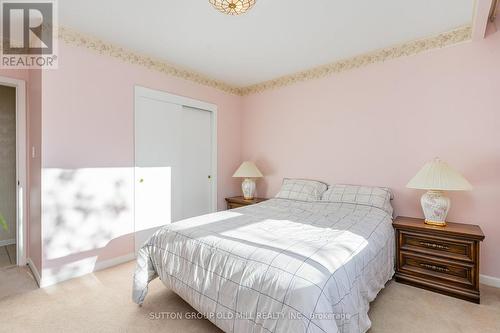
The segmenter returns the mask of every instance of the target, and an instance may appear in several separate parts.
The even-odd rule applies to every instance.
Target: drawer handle
[[[439,272],[449,272],[449,269],[446,267],[438,266],[424,263],[420,263],[420,267],[421,266],[428,269]]]
[[[449,250],[449,247],[447,246],[434,243],[426,242],[420,242],[420,244],[426,247],[432,248],[434,249],[445,250]]]

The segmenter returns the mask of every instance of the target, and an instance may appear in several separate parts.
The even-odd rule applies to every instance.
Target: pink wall
[[[29,74],[29,70],[15,69],[8,69],[0,68],[0,76],[8,77],[9,78],[21,80],[28,81]]]
[[[279,89],[245,97],[243,101],[243,132],[242,149],[244,159],[255,160],[266,176],[257,186],[261,195],[272,196],[277,192],[283,177],[300,177],[318,179],[331,183],[346,183],[389,186],[395,191],[394,205],[398,215],[422,216],[419,204],[421,192],[405,188],[405,183],[430,159],[439,155],[462,173],[474,186],[473,192],[452,194],[452,207],[449,217],[450,221],[473,223],[481,226],[486,236],[482,249],[482,273],[500,278],[500,228],[498,205],[500,201],[500,70],[500,33],[495,33],[484,40],[381,63],[343,73],[326,78],[297,84]]]
[[[224,197],[238,193],[238,182],[230,177],[240,162],[241,98],[212,88],[175,78],[84,49],[67,45],[61,42],[59,50],[59,69],[43,72],[43,110],[42,205],[44,250],[43,255],[43,276],[71,275],[71,269],[82,274],[92,269],[85,260],[92,257],[98,262],[124,256],[133,252],[133,180],[134,150],[133,125],[134,85],[140,85],[212,103],[218,105],[218,208],[224,209]],[[93,184],[94,179],[99,179],[99,184]]]
[[[29,215],[29,240],[28,244],[29,248],[29,256],[37,269],[40,273],[42,260],[42,246],[41,205],[41,143],[42,95],[42,83],[41,70],[34,69],[29,71],[29,81],[27,89],[28,99],[28,115],[27,119],[28,137],[27,158],[29,169],[29,200],[28,204],[29,210],[28,217]],[[32,148],[35,148],[35,157],[31,156]]]

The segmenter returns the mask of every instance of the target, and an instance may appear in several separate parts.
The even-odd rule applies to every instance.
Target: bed
[[[225,332],[365,332],[372,326],[368,314],[370,303],[394,273],[394,233],[392,227],[392,210],[389,190],[365,187],[337,186],[325,199],[324,195],[305,201],[291,195],[282,195],[259,204],[192,218],[162,227],[144,245],[138,253],[137,266],[134,276],[133,300],[141,305],[146,297],[148,283],[157,277],[198,311]]]

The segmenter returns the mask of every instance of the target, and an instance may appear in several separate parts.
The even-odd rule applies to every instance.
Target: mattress
[[[370,303],[394,273],[394,234],[392,226],[392,209],[366,204],[339,202],[307,202],[275,198],[259,204],[201,216],[164,226],[155,233],[138,252],[136,271],[134,275],[133,300],[141,305],[146,297],[148,283],[157,277],[193,307],[225,332],[365,332],[372,326],[368,314]]]

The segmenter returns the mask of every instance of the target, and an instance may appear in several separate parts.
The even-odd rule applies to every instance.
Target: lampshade
[[[221,12],[225,14],[232,15],[240,15],[245,13],[252,8],[255,4],[256,0],[209,0],[213,7],[214,7]]]
[[[254,163],[250,161],[244,161],[234,174],[233,177],[242,178],[258,178],[263,177],[262,173],[260,171]]]
[[[470,190],[472,189],[472,185],[459,173],[453,169],[445,162],[437,158],[425,164],[421,170],[410,180],[406,187],[409,188],[417,189],[449,191]]]

